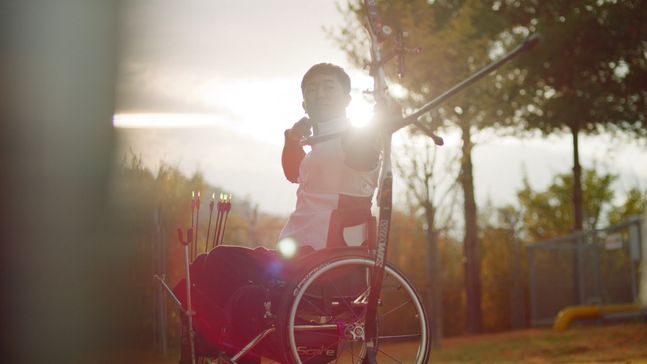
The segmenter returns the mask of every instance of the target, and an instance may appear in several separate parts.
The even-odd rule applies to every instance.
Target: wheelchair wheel
[[[304,363],[313,364],[333,362],[338,363],[361,363],[366,355],[366,346],[364,336],[364,326],[371,271],[374,265],[373,257],[366,256],[352,256],[331,259],[302,274],[300,279],[287,294],[285,308],[279,321],[279,333],[289,363]],[[379,301],[377,321],[378,329],[378,355],[377,360],[380,364],[389,363],[427,363],[430,349],[430,330],[427,316],[420,298],[406,277],[391,265],[387,265]]]

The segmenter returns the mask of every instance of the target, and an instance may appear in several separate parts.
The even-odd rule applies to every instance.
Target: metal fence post
[[[530,311],[531,326],[545,325],[559,310],[571,305],[637,303],[647,307],[647,210],[643,216],[631,218],[624,222],[597,230],[575,233],[570,235],[531,244],[527,249],[529,281]],[[557,280],[554,271],[558,267],[564,270],[563,278]],[[566,271],[573,274],[566,276]]]
[[[573,272],[574,276],[573,282],[574,300],[573,304],[578,305],[582,303],[584,294],[583,290],[584,290],[583,278],[584,276],[582,260],[583,256],[583,234],[579,233],[574,237],[575,250],[574,248],[574,261]]]
[[[631,219],[629,227],[629,247],[628,245],[630,260],[630,265],[629,265],[631,280],[632,301],[637,304],[639,298],[638,295],[639,282],[636,275],[636,265],[640,263],[640,240],[641,236],[640,232],[641,224],[641,219]]]
[[[647,308],[647,209],[643,214],[642,218],[641,239],[641,258],[640,269],[641,273],[639,291],[639,303]]]
[[[536,268],[535,265],[534,254],[536,249],[530,245],[528,248],[528,266],[530,285],[530,291],[531,321],[531,325],[535,325],[535,321],[538,319],[537,306],[536,280],[535,273]]]

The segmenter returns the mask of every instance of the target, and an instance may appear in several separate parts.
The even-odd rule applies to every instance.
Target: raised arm
[[[296,123],[289,129],[284,132],[285,139],[282,154],[282,165],[284,174],[289,181],[293,183],[298,183],[299,171],[300,164],[305,155],[303,148],[300,143],[301,139],[309,134],[310,128],[310,121],[304,117]]]

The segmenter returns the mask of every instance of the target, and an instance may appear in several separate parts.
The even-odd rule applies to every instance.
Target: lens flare
[[[278,249],[283,256],[287,258],[289,258],[293,256],[296,252],[297,248],[296,242],[292,239],[288,238],[286,238],[279,241],[278,245]]]

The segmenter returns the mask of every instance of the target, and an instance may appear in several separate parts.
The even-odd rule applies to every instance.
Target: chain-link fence
[[[637,216],[623,223],[603,229],[575,234],[530,245],[528,251],[530,291],[531,325],[535,326],[552,324],[558,312],[569,305],[635,303],[638,299],[639,273],[641,250],[641,228],[642,220]]]

